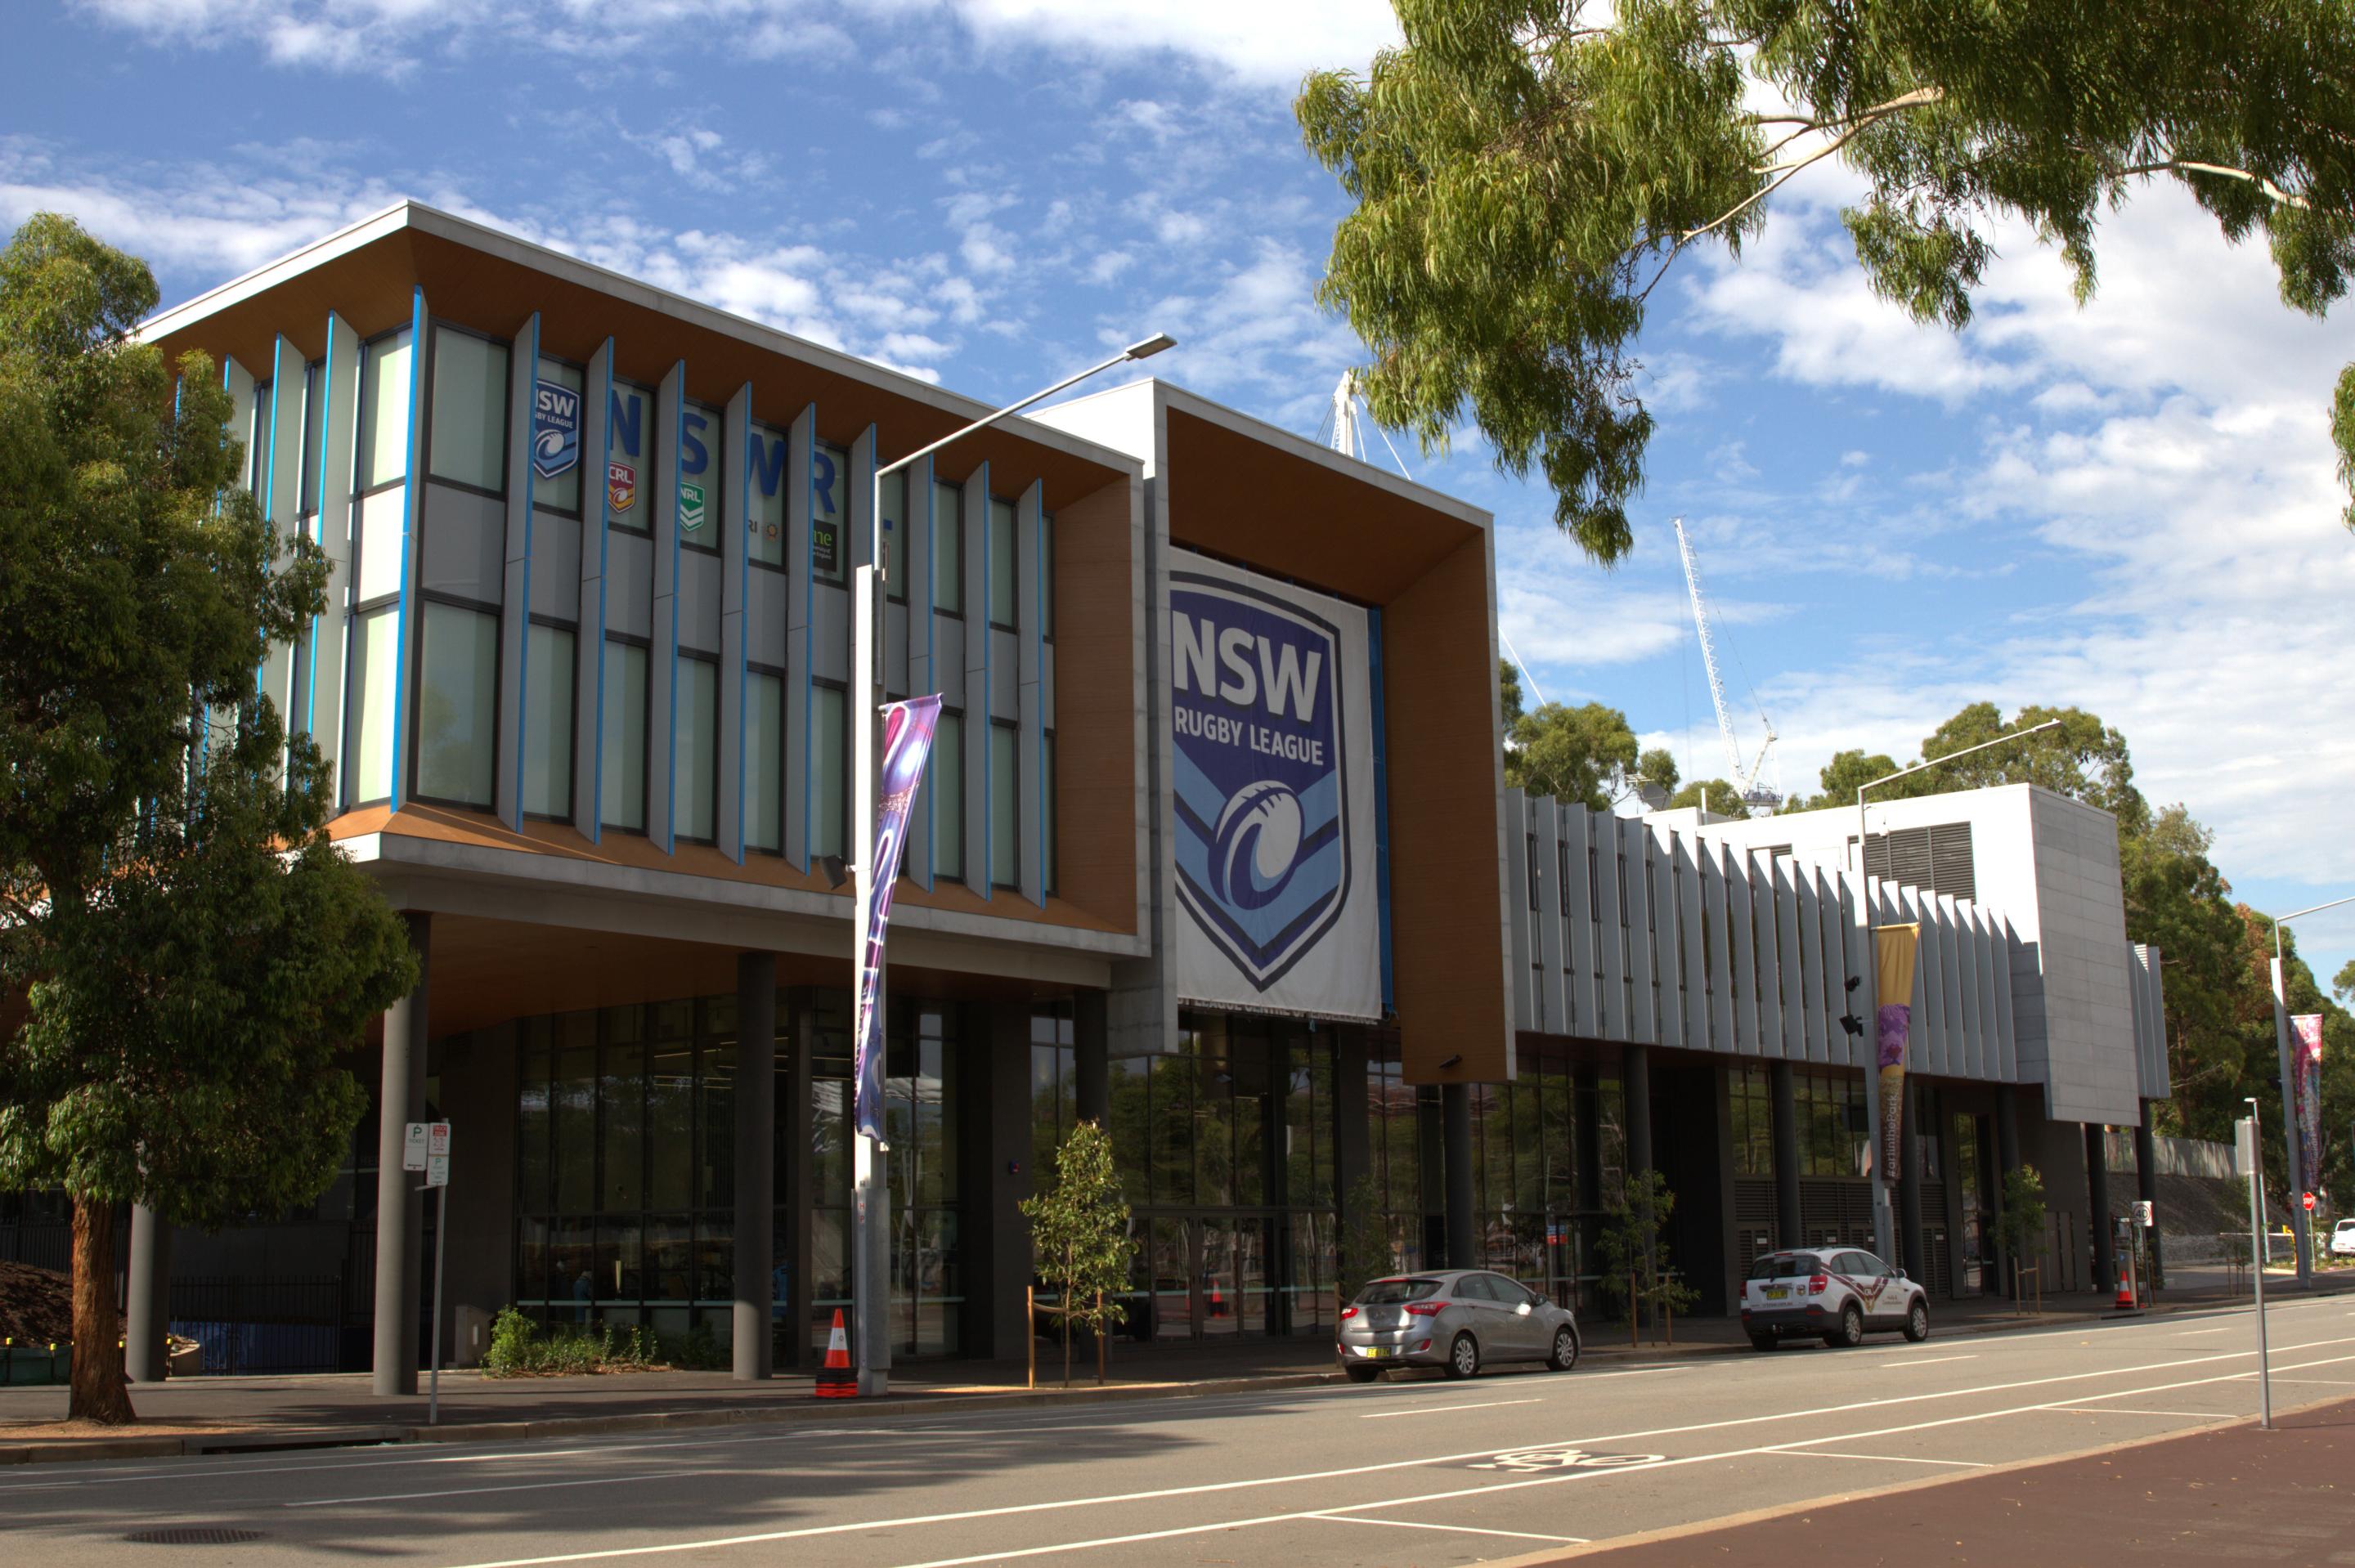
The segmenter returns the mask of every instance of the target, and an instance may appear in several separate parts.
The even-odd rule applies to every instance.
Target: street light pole
[[[2310,1288],[2312,1273],[2311,1224],[2304,1207],[2303,1195],[2309,1184],[2303,1142],[2304,1129],[2295,1107],[2293,1068],[2288,1040],[2282,927],[2302,916],[2355,902],[2355,895],[2304,908],[2273,919],[2275,952],[2270,966],[2273,1011],[2284,1112],[2286,1192],[2286,1199],[2291,1217],[2298,1286]]]
[[[2060,726],[2062,721],[2053,719],[1913,765],[1859,786],[1857,792],[1859,832],[1856,842],[1855,882],[1862,906],[1859,912],[1861,923],[1869,935],[1872,925],[1869,875],[1866,869],[1867,817],[1866,791],[1944,765],[1952,760]],[[1893,1217],[1891,1212],[1889,1184],[1881,1171],[1870,1183],[1876,1250],[1884,1260],[1893,1256]],[[1876,1150],[1882,1147],[1880,1100],[1869,1075],[1866,1098],[1869,1146]],[[1868,972],[1873,968],[1873,956],[1868,951],[1864,962]],[[1868,1019],[1867,1041],[1875,1038]],[[1873,998],[1876,1012],[1881,999]]]
[[[866,557],[854,570],[852,684],[853,810],[851,854],[857,857],[852,955],[852,984],[856,994],[876,888],[865,869],[873,853],[877,821],[881,631],[879,618],[888,574],[884,547],[882,505],[885,479],[975,433],[1109,368],[1153,355],[1175,345],[1168,335],[1156,333],[1101,363],[962,427],[954,432],[875,471],[871,491]],[[854,1196],[852,1241],[854,1353],[860,1395],[879,1395],[887,1392],[890,1353],[887,1331],[889,1279],[888,1186],[882,1141],[859,1133],[854,1110],[852,1124]],[[886,1039],[886,984],[878,973],[868,1036],[878,1049]]]

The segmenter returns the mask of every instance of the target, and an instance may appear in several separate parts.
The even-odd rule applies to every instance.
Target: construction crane
[[[1767,758],[1777,737],[1771,720],[1760,712],[1765,737],[1755,760],[1745,768],[1717,661],[1696,556],[1680,516],[1674,524],[1695,619],[1699,642],[1721,732],[1728,756],[1732,779],[1745,807],[1771,812],[1781,805],[1781,794],[1763,782]]]

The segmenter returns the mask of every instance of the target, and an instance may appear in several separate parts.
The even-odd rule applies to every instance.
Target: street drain
[[[123,1538],[132,1543],[170,1545],[225,1545],[250,1542],[262,1539],[263,1532],[251,1530],[223,1527],[165,1527],[131,1532]]]

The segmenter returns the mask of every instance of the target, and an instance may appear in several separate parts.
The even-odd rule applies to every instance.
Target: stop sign
[[[2303,1205],[2306,1211],[2312,1212],[2316,1206],[2316,1198],[2313,1192],[2309,1192],[2303,1194]]]

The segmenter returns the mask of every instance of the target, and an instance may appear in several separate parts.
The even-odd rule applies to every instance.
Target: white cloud
[[[1213,79],[1256,91],[1290,91],[1306,70],[1327,66],[1363,67],[1375,50],[1397,39],[1396,21],[1381,0],[1294,0],[1278,24],[1263,6],[1230,0],[854,0],[826,5],[816,0],[662,0],[638,5],[597,4],[594,0],[77,0],[80,11],[157,45],[258,49],[275,65],[337,70],[386,71],[442,51],[462,53],[485,41],[558,55],[611,59],[712,48],[722,38],[731,57],[765,60],[788,56],[847,57],[874,48],[878,36],[893,30],[929,38],[952,26],[980,49],[1027,58],[1041,48],[1088,62],[1127,62],[1168,56],[1194,64]]]

